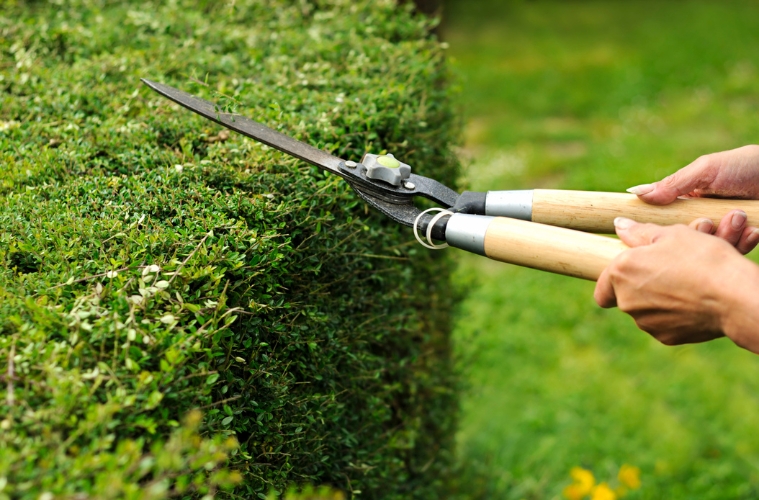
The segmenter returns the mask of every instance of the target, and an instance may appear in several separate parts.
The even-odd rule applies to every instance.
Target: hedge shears
[[[633,194],[542,189],[459,193],[434,179],[413,173],[411,167],[390,154],[380,155],[366,153],[360,161],[345,160],[274,130],[239,114],[223,112],[217,105],[169,86],[143,79],[145,84],[163,96],[188,109],[227,128],[343,178],[365,202],[398,223],[411,227],[420,243],[429,248],[454,247],[500,261],[595,281],[612,259],[629,247],[617,239],[590,233],[614,233],[614,218],[622,216],[641,222],[649,222],[662,225],[687,224],[701,216],[717,221],[730,210],[740,208],[748,214],[748,224],[759,224],[759,201],[694,198],[677,200],[668,206],[650,206]],[[441,206],[422,211],[412,202],[417,195],[426,198]],[[446,242],[437,245],[433,240]],[[427,238],[419,238],[419,231]]]

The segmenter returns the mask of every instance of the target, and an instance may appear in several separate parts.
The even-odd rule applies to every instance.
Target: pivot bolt
[[[405,181],[403,184],[406,189],[412,190],[416,188],[415,184],[409,181]]]
[[[351,168],[355,168],[357,165],[357,163],[353,161],[350,160],[345,162],[345,166]]]

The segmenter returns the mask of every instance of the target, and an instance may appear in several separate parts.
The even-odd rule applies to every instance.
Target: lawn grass
[[[460,311],[455,337],[466,383],[458,444],[470,497],[516,499],[559,499],[573,465],[591,469],[599,481],[613,480],[619,467],[626,463],[641,467],[642,488],[626,498],[665,499],[746,499],[759,497],[759,358],[735,347],[729,340],[672,348],[659,345],[618,310],[602,311],[592,301],[593,284],[462,255],[457,279],[470,290]],[[461,102],[468,122],[462,156],[468,164],[464,181],[475,190],[543,187],[617,191],[660,178],[703,154],[759,142],[759,5],[755,2],[509,2],[460,1],[447,4],[444,34],[462,86]]]

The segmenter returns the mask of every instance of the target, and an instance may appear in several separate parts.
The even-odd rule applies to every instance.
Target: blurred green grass
[[[559,499],[572,465],[591,468],[599,481],[612,479],[623,462],[641,467],[643,487],[628,499],[759,499],[759,358],[723,341],[673,348],[658,345],[621,312],[598,310],[592,299],[593,284],[462,255],[457,280],[470,291],[461,308],[456,329],[457,350],[466,382],[458,444],[469,498]],[[759,142],[759,3],[743,1],[506,2],[448,1],[443,32],[462,87],[461,102],[467,121],[464,147],[465,183],[475,190],[545,187],[617,191],[660,178],[704,154]]]

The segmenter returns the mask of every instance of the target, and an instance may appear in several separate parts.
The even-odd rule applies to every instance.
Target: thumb
[[[630,247],[635,247],[648,245],[655,242],[665,229],[661,226],[653,224],[646,224],[638,223],[630,219],[619,217],[614,220],[616,232],[619,237],[624,243]]]
[[[628,191],[639,196],[645,202],[656,205],[666,205],[672,203],[680,196],[689,194],[698,189],[706,188],[710,185],[715,163],[707,157],[703,157],[660,181],[650,184],[646,184],[629,188]]]

